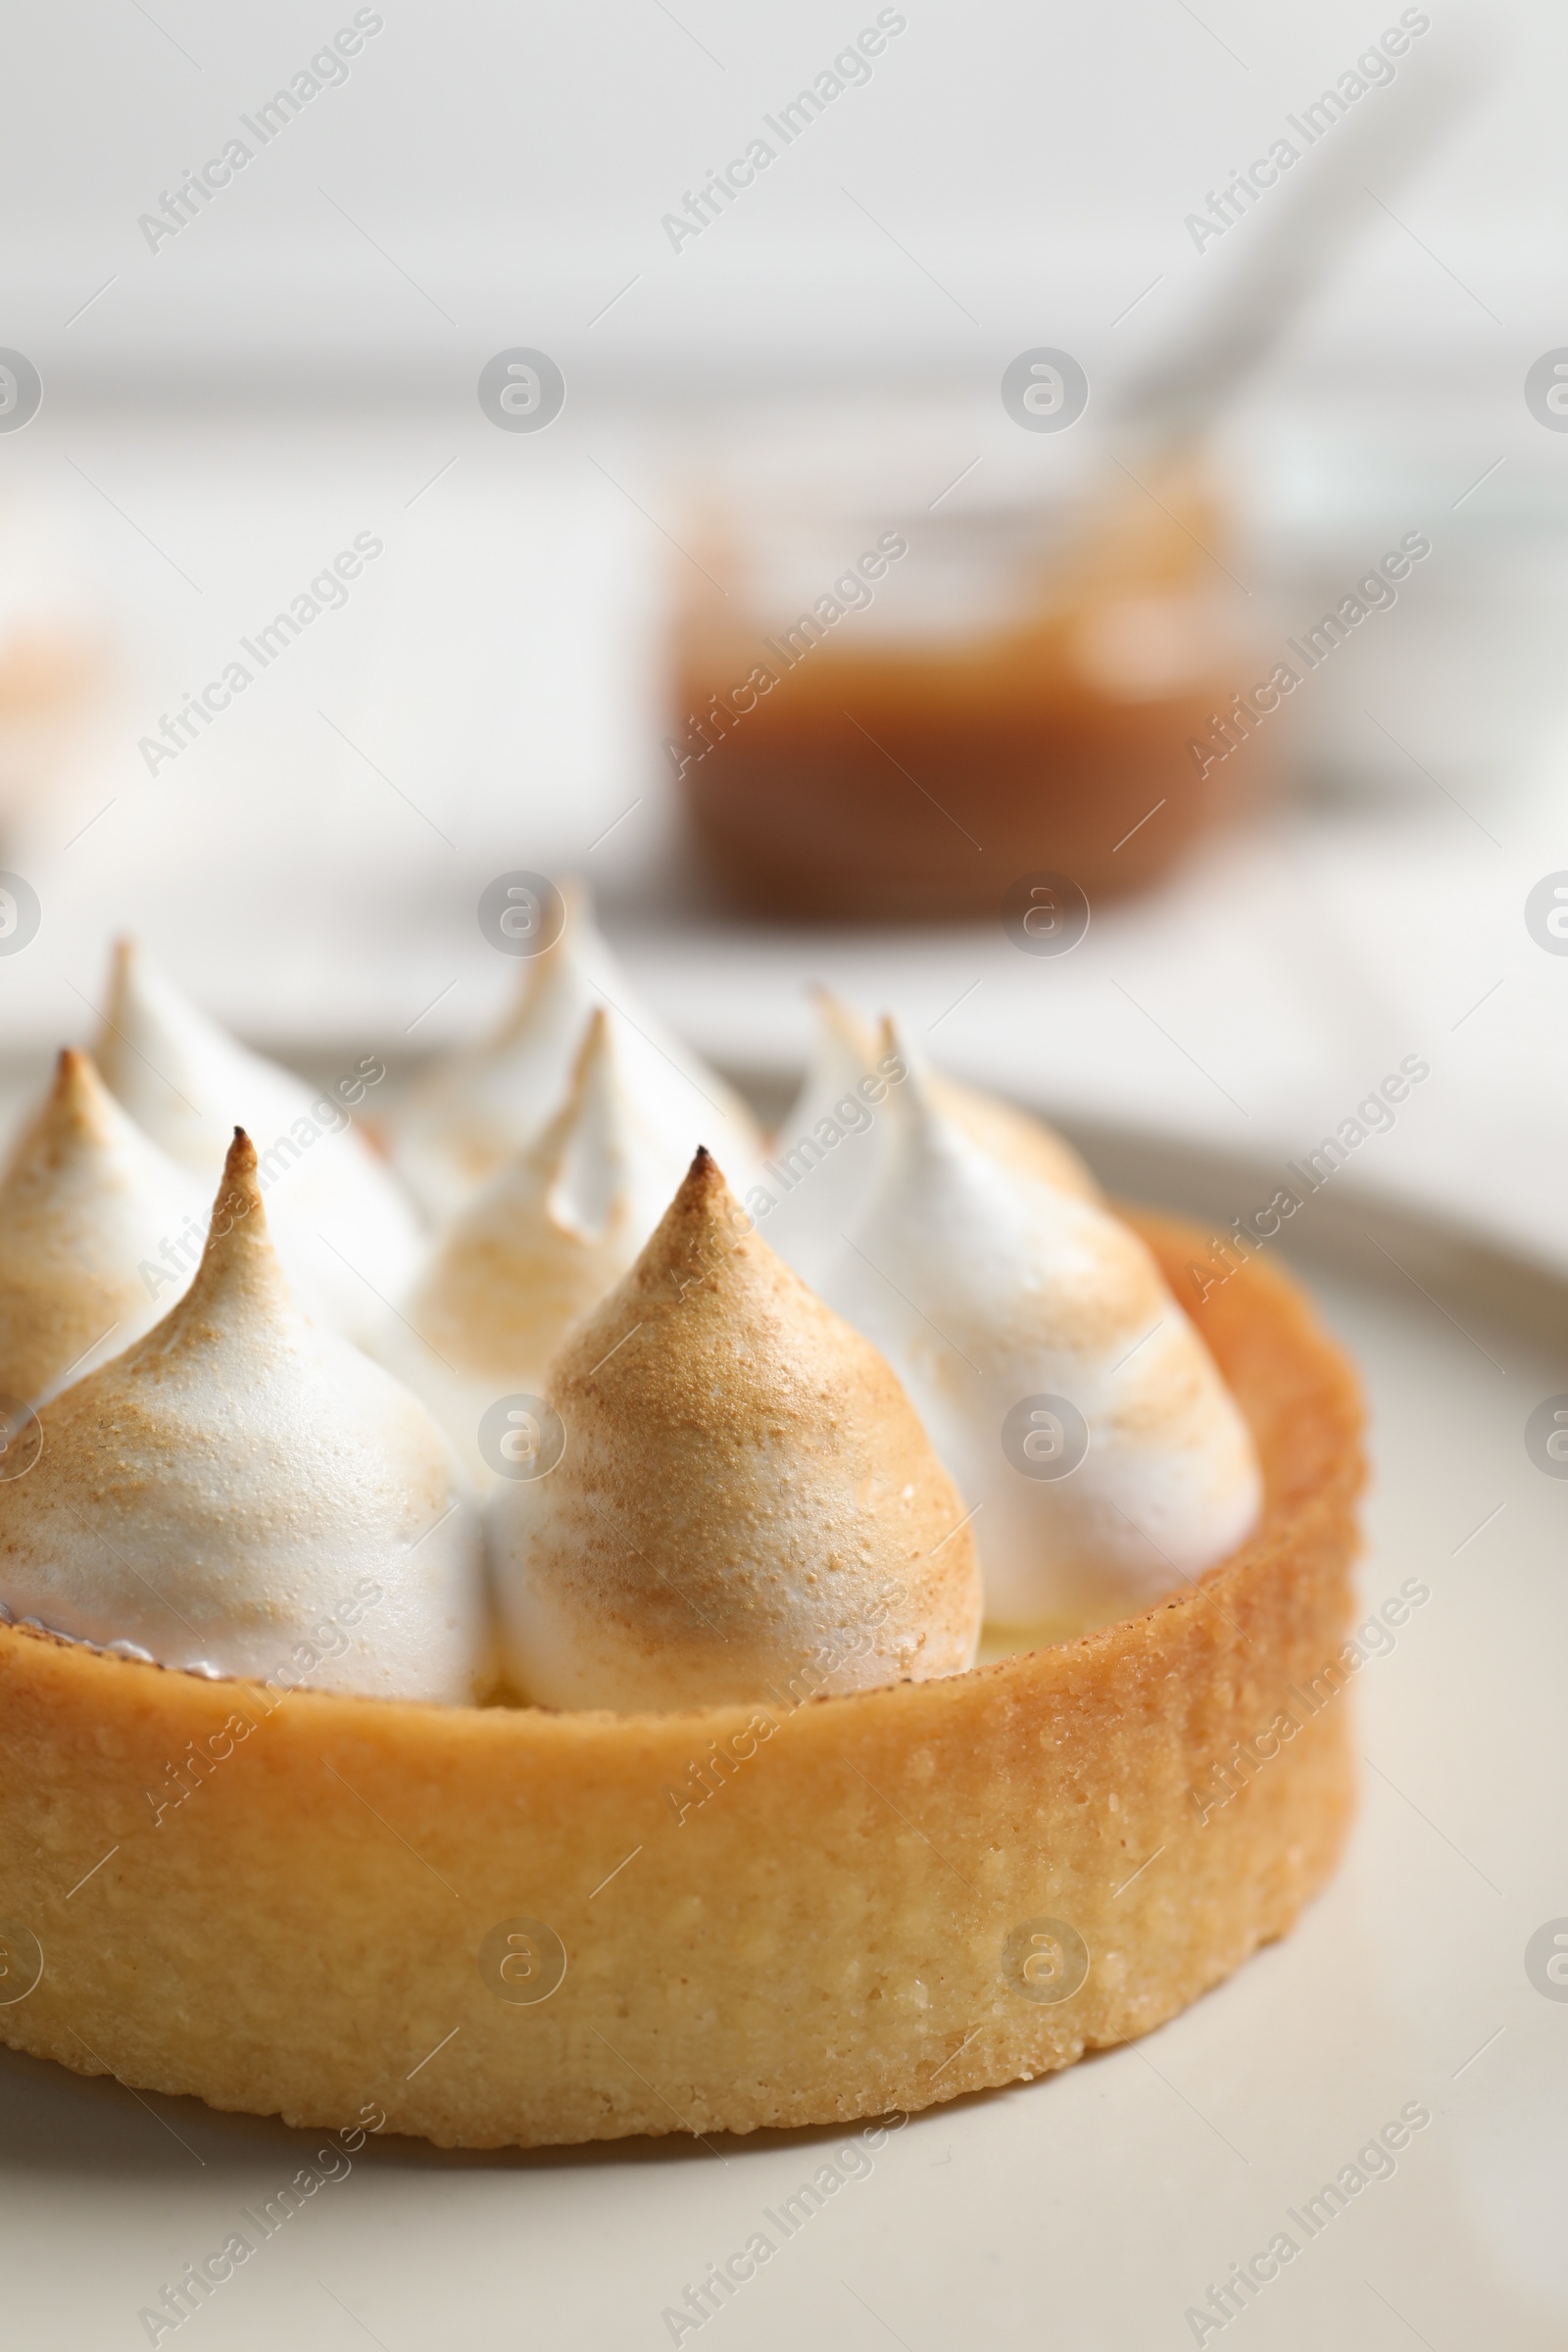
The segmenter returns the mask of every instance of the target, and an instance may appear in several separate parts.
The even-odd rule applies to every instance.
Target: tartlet
[[[338,2127],[376,2100],[391,2130],[471,2147],[840,2123],[1035,2077],[1159,2025],[1289,1926],[1334,1868],[1353,1806],[1354,1778],[1344,1667],[1361,1460],[1355,1378],[1288,1278],[1254,1259],[1192,1312],[1254,1434],[1265,1477],[1264,1511],[1251,1539],[1185,1591],[1086,1636],[945,1678],[834,1696],[654,1714],[443,1708],[206,1680],[64,1642],[24,1627],[0,1628],[0,2039],[81,2072],[313,2127]],[[1173,1287],[1201,1243],[1189,1227],[1134,1215]]]

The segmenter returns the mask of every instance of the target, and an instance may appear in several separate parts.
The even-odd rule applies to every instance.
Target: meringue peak
[[[805,1287],[762,1243],[707,1148],[700,1147],[664,1217],[620,1286],[571,1335],[551,1369],[546,1397],[566,1430],[564,1452],[550,1475],[498,1487],[492,1505],[501,1609],[514,1676],[535,1699],[565,1706],[662,1707],[778,1694],[804,1673],[824,1692],[961,1670],[971,1662],[978,1630],[978,1586],[970,1530],[905,1395],[883,1359]]]
[[[528,1032],[538,1019],[543,1004],[564,987],[579,960],[590,970],[606,960],[603,938],[593,921],[587,890],[576,877],[566,876],[557,886],[564,916],[560,930],[547,946],[523,961],[511,1005],[495,1033],[494,1043],[501,1046]]]
[[[212,1095],[222,1092],[224,1064],[256,1060],[198,1010],[150,960],[134,938],[122,934],[112,945],[109,992],[93,1052],[106,1083],[143,1128],[181,1163],[207,1173],[221,1150],[225,1118],[212,1106]]]
[[[627,1275],[584,1329],[576,1353],[592,1344],[587,1334],[603,1330],[617,1313],[632,1314],[643,1328],[685,1307],[699,1286],[708,1286],[700,1306],[706,1316],[727,1321],[753,1310],[768,1317],[791,1292],[819,1311],[819,1303],[756,1234],[755,1221],[736,1200],[714,1156],[700,1144],[668,1207]],[[696,1328],[684,1335],[688,1344],[697,1344]]]
[[[742,1101],[649,1010],[641,1005],[593,919],[586,891],[565,883],[566,920],[555,941],[526,962],[511,1008],[492,1035],[438,1058],[410,1086],[392,1120],[395,1157],[431,1216],[444,1221],[456,1215],[510,1159],[536,1140],[568,1092],[585,1023],[598,1008],[615,1035],[618,1083],[647,1130],[685,1165],[700,1128],[718,1132],[736,1163],[754,1157],[759,1141],[755,1123]]]
[[[989,1618],[1007,1625],[1089,1623],[1123,1613],[1222,1559],[1254,1524],[1261,1491],[1255,1450],[1240,1409],[1140,1237],[1109,1211],[1002,1164],[961,1129],[917,1068],[910,1068],[876,1189],[826,1289],[830,1302],[890,1356],[967,1505],[976,1510]]]
[[[618,1035],[603,1007],[595,1007],[583,1035],[566,1099],[539,1140],[513,1158],[448,1229],[423,1276],[377,1343],[376,1353],[423,1398],[454,1439],[482,1489],[497,1473],[478,1443],[482,1417],[503,1393],[535,1394],[542,1388],[548,1364],[567,1330],[623,1277],[658,1223],[685,1163],[644,1126],[620,1079]]]
[[[255,1145],[243,1127],[235,1126],[212,1211],[205,1248],[191,1286],[142,1344],[146,1351],[167,1354],[182,1343],[211,1342],[215,1316],[221,1315],[228,1301],[241,1298],[273,1320],[306,1319],[279,1259],[268,1226]]]
[[[98,1155],[139,1148],[147,1158],[167,1167],[167,1159],[122,1111],[103,1082],[87,1051],[65,1046],[57,1055],[51,1081],[35,1112],[11,1152],[3,1181],[6,1186],[30,1186],[56,1179]]]
[[[0,1180],[0,1389],[19,1400],[40,1403],[65,1383],[129,1344],[157,1320],[164,1292],[184,1286],[202,1231],[202,1201],[184,1174],[142,1133],[110,1094],[85,1052],[63,1049],[49,1090],[17,1144]]]
[[[704,1272],[710,1270],[714,1244],[723,1239],[731,1244],[753,1230],[754,1221],[733,1198],[716,1159],[706,1145],[699,1144],[672,1200],[632,1272],[631,1280],[639,1292],[672,1281],[679,1297],[699,1263]]]
[[[597,1004],[589,1015],[564,1101],[527,1156],[544,1185],[547,1215],[557,1229],[583,1241],[600,1239],[624,1204],[630,1150],[616,1096],[616,1050],[606,1007]]]
[[[807,991],[817,1019],[819,1039],[825,1040],[838,1048],[846,1064],[858,1071],[869,1065],[876,1055],[876,1033],[848,1004],[822,983],[811,982]]]
[[[298,1306],[268,1234],[254,1144],[241,1128],[229,1148],[202,1261],[189,1290],[149,1333],[41,1409],[42,1448],[27,1474],[0,1483],[0,1591],[9,1606],[67,1636],[103,1643],[132,1642],[165,1664],[283,1680],[318,1676],[318,1687],[453,1702],[470,1697],[481,1647],[481,1558],[476,1507],[446,1440],[416,1399],[331,1329],[318,1328]]]
[[[773,1139],[771,1163],[764,1162],[753,1200],[767,1218],[769,1240],[811,1287],[822,1290],[876,1187],[910,1068],[920,1067],[923,1094],[995,1160],[1075,1197],[1099,1200],[1098,1187],[1077,1154],[1043,1122],[1007,1102],[933,1069],[906,1052],[890,1017],[873,1030],[830,991],[817,985],[810,991],[816,1013],[816,1037],[800,1094]]]
[[[405,1288],[422,1251],[417,1218],[391,1170],[356,1129],[348,1105],[363,1102],[370,1069],[386,1074],[370,1055],[336,1086],[315,1091],[291,1071],[243,1046],[189,1001],[131,939],[115,944],[109,1000],[96,1048],[105,1081],[133,1118],[171,1156],[211,1185],[223,1163],[237,1119],[257,1141],[263,1186],[272,1194],[272,1233],[292,1278],[306,1298],[355,1338],[369,1339],[382,1312],[377,1298]]]
[[[106,1147],[116,1139],[116,1105],[86,1051],[65,1046],[57,1055],[54,1077],[39,1112],[11,1164],[14,1168],[23,1155],[55,1168],[63,1166],[74,1149]]]
[[[880,1024],[878,1041],[884,1054],[895,1054],[918,1081],[912,1090],[927,1110],[939,1112],[992,1158],[1010,1169],[1078,1199],[1101,1201],[1101,1191],[1090,1170],[1069,1145],[1043,1121],[995,1095],[932,1067],[923,1056],[904,1045],[897,1022],[888,1014]]]

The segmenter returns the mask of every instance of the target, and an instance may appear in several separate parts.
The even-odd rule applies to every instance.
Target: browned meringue
[[[887,1354],[919,1410],[937,1452],[974,1512],[990,1621],[1010,1626],[1101,1622],[1145,1605],[1222,1560],[1253,1528],[1262,1502],[1258,1453],[1242,1410],[1141,1239],[1111,1211],[999,1163],[951,1116],[906,1049],[906,1076],[892,1104],[875,1191],[822,1281],[823,1296]]]
[[[240,1130],[228,1154],[200,1266],[187,1294],[140,1341],[42,1408],[42,1449],[26,1472],[0,1482],[0,1595],[12,1612],[71,1638],[133,1647],[167,1665],[387,1696],[462,1702],[471,1697],[484,1651],[481,1544],[475,1502],[448,1443],[418,1401],[337,1333],[315,1325],[298,1305],[268,1235],[253,1144]]]
[[[1050,1126],[993,1094],[945,1073],[933,1071],[927,1081],[931,1102],[990,1156],[1014,1173],[1035,1179],[1069,1197],[1099,1203],[1103,1199],[1100,1187],[1079,1154]],[[892,1043],[885,1030],[884,1043]]]
[[[909,1073],[889,1020],[875,1033],[826,988],[815,987],[817,1034],[803,1087],[772,1141],[771,1153],[748,1182],[746,1204],[765,1226],[768,1242],[811,1287],[819,1291],[842,1252],[844,1233],[856,1225],[878,1183],[901,1090]],[[988,1093],[934,1071],[921,1072],[931,1100],[995,1161],[1071,1197],[1099,1201],[1096,1180],[1072,1149],[1044,1123]]]
[[[114,950],[108,1004],[94,1051],[105,1083],[139,1125],[200,1183],[204,1192],[218,1180],[237,1121],[255,1136],[271,1232],[292,1280],[312,1305],[356,1339],[371,1339],[377,1327],[381,1298],[405,1286],[424,1250],[418,1221],[396,1177],[352,1119],[346,1103],[364,1099],[367,1069],[382,1066],[368,1055],[352,1083],[314,1093],[300,1077],[239,1044],[185,997],[131,939],[121,939]]]
[[[632,1270],[569,1341],[552,1368],[546,1396],[556,1440],[491,1496],[492,1560],[509,1669],[530,1698],[563,1707],[668,1708],[725,1699],[789,1699],[793,1689],[834,1692],[961,1671],[974,1660],[980,1622],[979,1569],[961,1506],[904,1392],[882,1357],[809,1292],[759,1239],[709,1152],[700,1150],[669,1209]]]
[[[482,1492],[497,1475],[479,1444],[480,1421],[503,1394],[540,1392],[550,1360],[572,1324],[600,1301],[629,1269],[658,1224],[686,1167],[664,1140],[646,1129],[621,1080],[621,1041],[602,1005],[591,1013],[565,1101],[542,1136],[508,1166],[447,1231],[424,1274],[373,1352],[420,1396],[456,1443]]]
[[[589,1014],[604,1008],[615,1035],[621,1088],[643,1125],[686,1165],[702,1134],[717,1144],[732,1168],[754,1156],[760,1140],[750,1110],[740,1098],[639,1000],[595,922],[586,889],[569,880],[561,886],[565,925],[548,948],[521,963],[518,989],[512,1008],[495,1034],[440,1055],[413,1081],[390,1116],[392,1155],[407,1183],[437,1225],[450,1221],[522,1150],[535,1141],[562,1104]]]
[[[122,1110],[85,1054],[69,1048],[60,1054],[51,1089],[15,1148],[0,1183],[0,1389],[13,1402],[36,1405],[148,1331],[186,1286],[199,1257],[207,1211],[201,1192]]]

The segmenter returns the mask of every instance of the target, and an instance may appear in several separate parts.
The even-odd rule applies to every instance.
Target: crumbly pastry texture
[[[1349,1619],[1361,1412],[1352,1374],[1287,1277],[1255,1260],[1213,1293],[1196,1318],[1255,1435],[1267,1486],[1259,1527],[1194,1588],[1085,1637],[953,1677],[788,1705],[762,1701],[662,1715],[443,1709],[207,1682],[0,1628],[0,1874],[13,1949],[42,1954],[34,1988],[0,2008],[0,2036],[72,2067],[316,2128],[338,2125],[375,2098],[393,2131],[476,2147],[838,2123],[1037,2076],[1158,2025],[1288,1928],[1335,1867],[1353,1804],[1351,1720],[1340,1658]],[[1190,1228],[1145,1216],[1136,1223],[1173,1281],[1198,1246]],[[1088,1965],[1074,1990],[1059,1992],[1077,1936]],[[1216,1770],[1249,1752],[1222,1803]]]

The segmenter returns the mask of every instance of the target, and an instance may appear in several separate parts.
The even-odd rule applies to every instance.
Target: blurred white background
[[[1435,1081],[1359,1171],[1568,1256],[1560,1213],[1564,959],[1541,953],[1522,923],[1527,889],[1567,859],[1561,787],[1568,697],[1557,648],[1568,613],[1568,442],[1526,411],[1525,370],[1568,334],[1559,262],[1568,187],[1558,114],[1568,24],[1547,11],[1433,8],[1395,83],[1359,101],[1358,126],[1440,67],[1471,96],[1426,161],[1370,184],[1356,231],[1222,428],[1257,610],[1280,634],[1306,624],[1404,529],[1430,534],[1432,558],[1292,710],[1287,794],[1250,832],[1212,843],[1152,898],[1106,906],[1072,958],[1043,965],[987,924],[921,936],[757,929],[712,905],[683,849],[662,739],[663,611],[684,563],[673,468],[718,418],[816,404],[932,411],[933,494],[970,463],[1031,467],[1044,494],[1109,431],[1118,389],[1211,303],[1269,220],[1265,206],[1199,252],[1185,219],[1400,17],[1335,3],[1300,19],[1221,0],[1143,0],[1108,12],[913,7],[873,67],[712,226],[673,251],[661,220],[877,16],[813,4],[766,18],[699,1],[624,0],[582,14],[387,5],[340,85],[321,90],[181,232],[151,251],[138,221],[355,17],[287,3],[251,19],[172,0],[36,11],[13,26],[0,163],[12,231],[0,340],[38,367],[45,401],[26,430],[0,435],[0,622],[53,613],[65,638],[104,646],[100,690],[39,753],[36,728],[0,732],[5,864],[26,875],[45,907],[38,939],[0,966],[0,1018],[11,1053],[31,1055],[87,1027],[108,932],[134,926],[213,1008],[266,1043],[409,1049],[474,1028],[507,987],[472,920],[478,890],[509,865],[586,872],[627,959],[668,1015],[730,1065],[782,1071],[803,1050],[809,977],[902,1007],[945,1057],[1054,1106],[1287,1153],[1312,1143],[1401,1054],[1428,1054]],[[197,743],[150,775],[137,744],[362,531],[385,553]],[[1094,386],[1083,427],[1021,444],[996,394],[1007,360],[1042,342],[1074,351]],[[498,433],[474,393],[484,361],[514,344],[546,349],[566,375],[566,409],[545,433]]]

